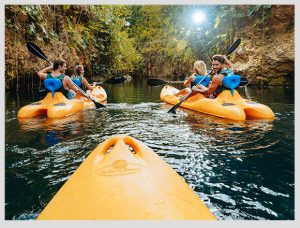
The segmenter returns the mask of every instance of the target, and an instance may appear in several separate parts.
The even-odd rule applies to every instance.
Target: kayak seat
[[[236,75],[232,74],[234,75],[229,75],[225,77],[224,78],[222,81],[223,86],[228,87],[231,92],[232,96],[234,93],[234,89],[239,86],[240,82],[241,79],[239,75]]]
[[[45,79],[44,81],[44,85],[47,90],[51,91],[52,95],[52,99],[54,96],[55,91],[61,88],[62,84],[61,80],[56,78],[51,78],[49,79]]]
[[[245,103],[250,104],[259,104],[257,102],[253,101],[248,101]]]
[[[223,103],[222,102],[222,106],[232,106],[237,105],[232,103],[225,103],[227,102]]]
[[[29,104],[31,105],[41,105],[43,103],[39,102],[35,102],[33,103]]]
[[[61,103],[57,103],[52,106],[64,106],[68,105],[64,102],[59,102]]]

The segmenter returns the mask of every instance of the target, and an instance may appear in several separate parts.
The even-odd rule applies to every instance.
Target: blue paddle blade
[[[44,81],[44,85],[46,89],[52,92],[52,97],[54,97],[54,95],[55,91],[61,88],[62,84],[61,80],[54,78],[50,78],[52,79],[45,79]]]
[[[81,85],[81,81],[79,79],[75,78],[76,79],[72,79],[73,83],[74,83],[78,86],[80,87]]]
[[[227,75],[229,76],[225,76],[222,82],[222,84],[226,87],[230,89],[232,96],[234,95],[234,89],[239,86],[240,82],[241,79],[239,75]]]
[[[209,86],[208,85],[210,81],[210,77],[206,77],[201,75],[198,75],[197,73],[196,78],[194,81],[195,86],[196,85],[201,81],[201,85],[205,86]],[[201,80],[205,77],[205,78],[202,82]]]

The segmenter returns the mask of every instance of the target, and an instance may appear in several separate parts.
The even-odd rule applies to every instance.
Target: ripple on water
[[[39,213],[32,211],[26,211],[21,214],[17,216],[15,216],[11,219],[16,220],[35,220],[37,217]]]
[[[251,200],[251,201],[242,200],[242,203],[246,204],[243,207],[246,209],[251,209],[256,211],[258,210],[268,213],[269,215],[273,215],[274,217],[278,217],[278,214],[272,210],[262,205],[260,202]]]
[[[289,197],[289,194],[285,194],[277,192],[274,191],[266,187],[260,186],[260,190],[265,193],[271,195],[276,196]]]
[[[223,201],[223,203],[229,204],[233,206],[237,205],[236,204],[236,201],[234,200],[230,197],[228,195],[222,194],[218,193],[220,194],[215,194],[211,195],[211,197],[217,200]]]

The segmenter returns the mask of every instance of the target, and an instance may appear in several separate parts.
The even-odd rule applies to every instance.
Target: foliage
[[[44,67],[45,63],[30,55],[26,49],[26,41],[32,41],[40,45],[51,60],[59,56],[66,59],[72,67],[76,62],[80,62],[86,66],[89,73],[99,75],[132,73],[137,72],[151,76],[155,74],[170,74],[174,72],[188,71],[196,59],[204,59],[209,66],[211,55],[224,52],[234,40],[236,32],[239,28],[252,22],[256,27],[261,23],[266,23],[270,18],[272,5],[5,5],[6,61],[6,82],[13,80],[21,73],[25,74]],[[192,14],[198,10],[206,11],[207,19],[201,26],[192,22]],[[16,69],[23,65],[22,71]]]
[[[142,54],[143,60],[139,66],[140,71],[151,76],[155,73],[160,73],[151,71],[155,67],[162,70],[166,70],[170,74],[170,66],[171,66],[179,62],[183,65],[190,64],[190,62],[194,57],[191,52],[186,52],[187,43],[183,36],[178,33],[178,29],[176,23],[179,14],[183,7],[171,6],[170,7],[159,5],[152,5],[148,6],[141,6],[134,10],[134,20],[131,21],[132,23],[131,35],[135,38],[138,51]],[[163,65],[165,69],[160,69]]]

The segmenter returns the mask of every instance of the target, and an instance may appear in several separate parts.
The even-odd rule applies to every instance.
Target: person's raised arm
[[[237,70],[234,66],[232,62],[228,59],[226,55],[224,55],[225,62],[230,69],[232,69],[232,70],[235,74],[237,71]]]
[[[37,73],[40,78],[41,79],[45,79],[47,75],[47,73],[52,71],[53,67],[53,65],[49,65],[51,66],[48,66],[44,68]]]

